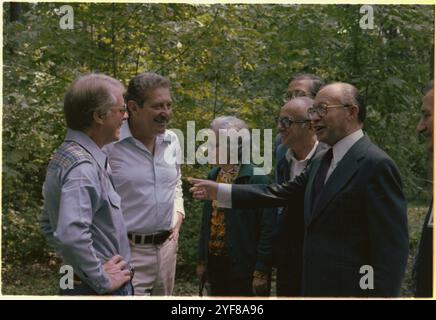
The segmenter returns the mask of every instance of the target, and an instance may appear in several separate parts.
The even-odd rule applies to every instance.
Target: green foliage
[[[48,264],[45,260],[43,263],[27,263],[23,265],[12,265],[7,263],[2,265],[2,295],[56,295],[58,290],[60,261],[51,256]],[[201,215],[195,214],[185,220],[179,240],[179,249],[178,262],[174,292],[175,296],[198,296],[198,282],[195,275],[196,254],[200,216]],[[427,206],[420,206],[413,204],[408,208],[410,243],[408,264],[405,276],[401,290],[401,297],[412,297],[412,286],[411,277],[413,262],[418,246],[422,224],[427,210]],[[272,294],[274,297],[275,287],[275,279],[273,274]],[[189,203],[187,206],[187,214],[191,214],[191,208],[195,210]]]
[[[184,203],[186,215],[180,231],[178,256],[177,261],[177,277],[185,279],[196,279],[195,270],[198,259],[198,249],[197,245],[199,240],[202,211],[202,202],[193,200],[188,191],[189,185],[186,181],[183,186],[185,196]]]
[[[93,71],[102,72],[116,77],[126,84],[131,77],[141,71],[156,71],[171,78],[175,105],[171,127],[186,131],[186,121],[195,120],[197,130],[208,127],[213,118],[220,115],[234,115],[242,118],[253,128],[275,128],[274,119],[282,104],[282,98],[289,76],[300,71],[314,73],[330,81],[353,82],[363,93],[369,106],[365,128],[372,140],[383,148],[394,159],[401,171],[408,200],[429,199],[431,187],[428,180],[426,153],[414,131],[419,115],[421,100],[420,88],[433,76],[433,9],[429,6],[373,6],[375,27],[372,31],[359,29],[359,5],[249,5],[129,4],[74,3],[74,30],[62,30],[59,25],[61,3],[22,3],[20,21],[10,22],[8,18],[10,3],[4,3],[3,21],[3,151],[2,184],[3,260],[10,264],[35,258],[47,261],[49,251],[37,229],[37,216],[42,205],[41,192],[46,166],[54,150],[62,141],[65,131],[62,110],[62,100],[66,87],[78,74]],[[187,217],[181,232],[178,275],[191,277],[194,271],[200,203],[192,202],[186,192]],[[198,165],[183,165],[183,176],[204,176],[209,168]]]

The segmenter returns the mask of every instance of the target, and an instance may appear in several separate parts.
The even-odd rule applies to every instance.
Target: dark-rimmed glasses
[[[311,121],[307,119],[305,120],[293,120],[292,118],[288,117],[278,117],[277,119],[277,123],[279,123],[282,127],[287,128],[291,127],[292,124],[295,123],[305,124]]]
[[[338,104],[336,105],[320,105],[314,106],[310,108],[307,110],[307,114],[309,119],[313,119],[315,116],[316,115],[320,117],[321,118],[325,116],[328,112],[328,109],[338,108],[345,107],[343,108],[349,107],[352,105],[344,104]]]
[[[308,95],[305,91],[299,90],[295,90],[287,92],[286,92],[283,97],[283,99],[285,102],[298,97],[307,97]]]

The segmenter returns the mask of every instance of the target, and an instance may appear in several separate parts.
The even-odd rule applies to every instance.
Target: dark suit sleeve
[[[258,185],[232,185],[232,208],[238,208],[236,209],[247,208],[270,207],[282,207],[286,206],[295,199],[297,201],[303,198],[308,177],[308,173],[306,169],[305,171],[290,182],[286,182],[282,184],[272,184],[268,185],[264,184]]]
[[[374,289],[369,293],[374,296],[391,297],[399,295],[403,276],[405,271],[408,255],[408,241],[407,208],[406,202],[402,190],[401,178],[397,169],[391,160],[387,159],[379,162],[376,166],[368,187],[367,193],[369,234],[370,252],[371,261],[374,272]]]
[[[203,201],[202,215],[200,229],[199,241],[198,246],[198,262],[205,262],[206,260],[207,248],[207,243],[206,234],[208,230],[209,226],[207,219],[208,209],[209,211],[211,207],[210,202],[212,201]],[[212,180],[211,174],[209,173],[207,178],[208,180]]]
[[[206,211],[205,204],[204,204],[201,222],[200,232],[198,248],[198,262],[205,262],[206,260],[206,251],[207,253],[206,246],[206,242],[205,235],[207,226],[208,228],[206,221]]]
[[[257,257],[255,266],[255,270],[261,271],[266,273],[270,273],[272,266],[273,235],[273,231],[275,214],[275,209],[267,208],[260,208],[255,211],[259,212],[259,218],[260,230],[259,239],[257,247]],[[265,184],[270,182],[267,176],[253,176],[250,180],[250,184]]]

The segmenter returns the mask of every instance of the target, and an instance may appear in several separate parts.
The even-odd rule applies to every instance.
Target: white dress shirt
[[[288,149],[285,155],[286,159],[290,165],[290,180],[292,180],[297,176],[302,173],[302,172],[307,165],[307,164],[314,154],[319,143],[320,142],[316,141],[313,147],[306,157],[302,160],[297,160],[294,155],[291,149]]]
[[[332,147],[333,149],[333,157],[331,163],[331,164],[327,173],[325,183],[344,156],[354,144],[364,136],[363,131],[360,129],[345,137],[339,141]]]
[[[107,153],[112,173],[115,188],[121,197],[121,204],[126,224],[127,231],[136,233],[149,234],[171,230],[175,225],[178,211],[184,216],[183,199],[180,164],[176,163],[176,159],[180,159],[181,151],[178,139],[176,134],[168,130],[156,137],[154,155],[147,149],[144,144],[132,136],[127,120],[122,126],[120,140],[104,148]]]

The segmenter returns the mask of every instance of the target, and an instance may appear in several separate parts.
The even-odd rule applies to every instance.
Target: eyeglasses
[[[343,104],[339,104],[337,105],[322,105],[314,106],[310,108],[307,110],[308,118],[311,119],[312,119],[317,115],[321,118],[325,116],[328,112],[328,109],[339,108],[343,107],[344,108],[350,107],[352,105]]]
[[[298,97],[307,97],[308,95],[305,91],[299,90],[294,90],[285,93],[283,99],[285,102]]]
[[[122,114],[123,115],[128,111],[126,102],[123,106],[124,107],[117,108],[113,107],[115,108],[112,108],[112,110],[116,110]]]
[[[311,121],[309,120],[294,120],[288,117],[278,117],[277,119],[277,123],[280,123],[281,126],[285,128],[289,128],[293,123],[298,123],[303,124],[303,126],[304,128],[304,124],[305,124]]]

